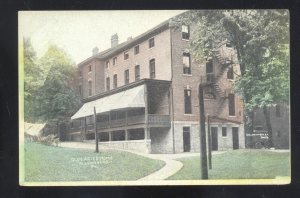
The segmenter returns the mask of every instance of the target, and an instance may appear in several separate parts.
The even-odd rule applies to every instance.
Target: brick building
[[[214,55],[201,62],[196,62],[189,50],[190,41],[193,35],[193,27],[184,25],[180,28],[173,27],[168,20],[146,32],[134,38],[129,38],[126,42],[119,44],[117,33],[111,37],[111,48],[101,52],[95,48],[91,57],[78,64],[79,76],[79,83],[78,87],[82,98],[83,106],[74,114],[67,135],[67,139],[73,141],[94,141],[94,106],[97,114],[96,127],[100,146],[108,146],[127,149],[131,149],[151,153],[167,153],[196,152],[200,150],[199,139],[199,112],[198,87],[201,82],[204,86],[205,114],[210,116],[211,137],[213,150],[239,149],[245,147],[245,138],[243,120],[243,110],[241,100],[232,90],[232,84],[239,71],[235,52],[228,42],[224,41],[214,50]]]

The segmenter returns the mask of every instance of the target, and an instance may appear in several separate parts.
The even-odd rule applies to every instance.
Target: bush
[[[59,142],[59,138],[56,138],[56,136],[52,134],[51,135],[43,136],[38,137],[36,140],[36,141],[41,143],[42,144],[46,145],[51,146],[54,144],[56,146],[58,146]]]

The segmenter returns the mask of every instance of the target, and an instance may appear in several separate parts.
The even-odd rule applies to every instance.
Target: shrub
[[[41,143],[42,144],[50,146],[54,144],[56,146],[58,146],[59,142],[59,138],[56,138],[56,136],[52,134],[51,135],[43,136],[38,137],[36,141]]]

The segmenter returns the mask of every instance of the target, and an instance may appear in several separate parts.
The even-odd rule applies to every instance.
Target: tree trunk
[[[272,129],[270,117],[270,112],[267,107],[268,106],[264,106],[263,109],[264,114],[266,122],[267,129],[268,133],[269,141],[269,147],[273,147],[272,131]]]

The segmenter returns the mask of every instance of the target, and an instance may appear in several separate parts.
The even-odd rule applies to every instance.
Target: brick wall
[[[111,82],[111,89],[113,83],[112,79],[114,74],[117,74],[118,78],[118,86],[124,85],[124,71],[129,69],[129,83],[136,81],[135,80],[135,66],[140,64],[140,79],[146,78],[150,78],[149,67],[149,62],[151,59],[155,59],[155,73],[156,79],[165,80],[170,80],[171,76],[170,49],[170,43],[169,30],[166,30],[154,36],[155,46],[149,49],[149,44],[148,39],[153,37],[150,37],[139,44],[139,54],[134,55],[134,47],[127,49],[115,56],[113,56],[104,61],[110,61],[110,67],[105,70],[105,78],[110,76]],[[124,60],[124,52],[128,50],[129,58],[126,60]],[[113,66],[113,60],[112,62],[113,57],[117,57],[117,64]]]

